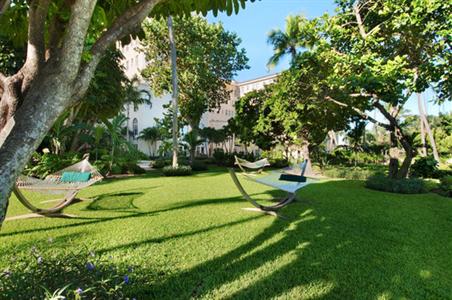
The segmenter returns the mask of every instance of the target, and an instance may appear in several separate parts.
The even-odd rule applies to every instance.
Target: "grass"
[[[126,295],[140,299],[186,299],[190,298],[223,299],[303,299],[324,298],[347,299],[386,299],[399,298],[422,299],[452,299],[452,200],[432,193],[419,195],[400,195],[368,190],[362,181],[328,181],[306,187],[298,193],[299,200],[282,211],[287,220],[240,210],[247,206],[224,169],[214,169],[188,177],[160,177],[157,172],[135,178],[102,182],[81,193],[83,197],[100,196],[96,201],[77,203],[65,211],[78,216],[70,219],[46,218],[6,221],[0,234],[0,270],[11,265],[11,257],[28,254],[33,246],[52,253],[64,253],[68,249],[93,251],[99,256],[108,256],[114,264],[123,268],[135,266],[130,276],[131,284],[126,287]],[[267,187],[246,181],[245,186],[254,196],[265,200],[278,194]],[[12,197],[9,216],[28,212]]]

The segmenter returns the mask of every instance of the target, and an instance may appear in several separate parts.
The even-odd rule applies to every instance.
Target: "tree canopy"
[[[193,16],[195,17],[174,18],[174,28],[177,51],[177,60],[179,91],[178,101],[181,115],[185,121],[189,123],[192,128],[197,128],[204,112],[218,108],[222,102],[223,103],[230,99],[230,92],[227,85],[233,78],[237,71],[244,69],[248,60],[244,49],[238,49],[241,41],[236,34],[226,31],[221,24],[209,24],[204,18]],[[146,37],[142,42],[144,51],[148,61],[152,62],[142,73],[149,82],[151,87],[155,93],[160,94],[171,91],[171,78],[170,53],[167,27],[165,21],[151,20],[144,23],[143,27]]]

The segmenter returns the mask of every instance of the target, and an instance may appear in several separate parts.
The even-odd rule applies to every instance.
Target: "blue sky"
[[[289,15],[302,14],[309,18],[319,16],[326,12],[333,13],[335,8],[334,0],[262,0],[252,3],[248,3],[245,10],[240,11],[238,15],[228,16],[224,14],[219,14],[217,18],[210,14],[207,19],[211,22],[222,22],[227,30],[237,33],[242,40],[242,47],[246,49],[249,60],[250,69],[242,71],[237,75],[236,80],[242,81],[274,73],[288,68],[288,60],[284,61],[274,69],[270,71],[267,70],[266,63],[273,53],[271,46],[267,44],[267,35],[270,30],[277,28],[284,29],[285,23],[285,18]],[[452,110],[452,103],[450,102],[441,107],[432,103],[428,103],[428,113],[436,114],[440,111],[444,112]],[[413,96],[409,101],[406,106],[413,114],[418,112],[416,101]],[[432,99],[434,94],[430,91],[425,94],[426,99]]]

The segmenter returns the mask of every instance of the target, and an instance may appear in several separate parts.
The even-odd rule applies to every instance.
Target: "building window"
[[[137,118],[134,118],[132,123],[133,137],[135,140],[138,136],[138,122]]]

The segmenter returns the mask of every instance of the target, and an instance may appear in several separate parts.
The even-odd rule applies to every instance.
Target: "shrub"
[[[123,169],[121,165],[117,164],[113,164],[111,167],[110,173],[113,174],[123,174]]]
[[[171,161],[166,159],[161,158],[156,160],[155,160],[152,165],[153,168],[160,169],[166,166],[167,166],[171,165]]]
[[[421,179],[416,178],[402,179],[394,179],[381,175],[376,175],[368,178],[366,182],[366,187],[376,190],[395,193],[408,194],[418,194],[427,192],[424,181]]]
[[[287,159],[281,158],[279,159],[269,159],[270,166],[274,168],[284,168],[289,166],[289,161]]]
[[[145,174],[146,172],[146,170],[145,170],[139,166],[135,163],[127,163],[126,165],[127,173],[132,174]]]
[[[203,161],[195,160],[191,165],[192,170],[195,171],[204,171],[208,169],[208,168],[205,162]]]
[[[434,156],[425,156],[427,157],[422,157],[416,160],[411,167],[411,176],[425,178],[434,178],[436,173],[438,170],[438,162],[432,157]]]
[[[44,178],[48,175],[56,172],[81,160],[81,156],[76,153],[70,153],[63,155],[58,155],[50,153],[38,154],[40,153],[35,152],[32,157],[29,163],[26,167],[24,171],[26,175],[35,177]]]
[[[0,272],[0,294],[2,299],[120,299],[124,299],[125,286],[132,284],[131,275],[127,270],[122,270],[106,259],[91,252],[75,252],[67,251],[57,254],[48,254],[40,253],[36,248],[32,248],[31,254],[15,256],[8,268]]]
[[[339,167],[334,167],[336,168],[325,169],[323,172],[325,176],[332,178],[341,178],[355,180],[365,180],[372,176],[378,175],[379,171],[380,170],[369,169],[358,167],[349,168]]]
[[[225,153],[223,149],[215,149],[213,155],[214,158],[217,165],[221,166],[225,166],[230,167],[234,166],[235,158],[234,160],[234,155],[239,155],[235,153],[236,154]]]
[[[440,181],[439,189],[438,193],[444,196],[448,197],[452,197],[452,176],[447,176],[440,179]]]
[[[179,165],[181,166],[179,166],[175,168],[171,166],[165,166],[162,170],[163,174],[166,176],[187,176],[192,174],[192,168],[189,166]]]

